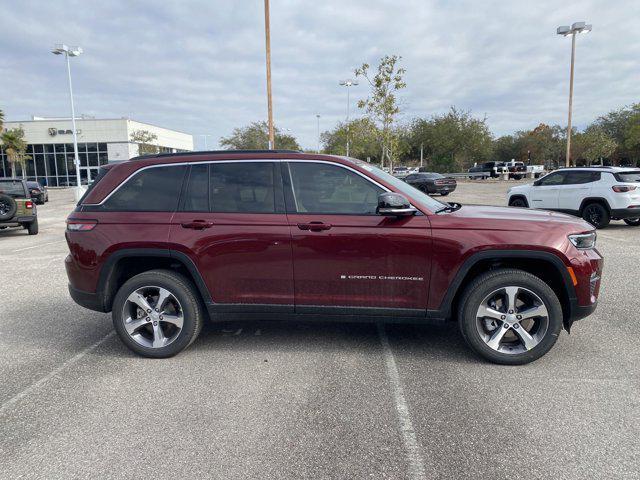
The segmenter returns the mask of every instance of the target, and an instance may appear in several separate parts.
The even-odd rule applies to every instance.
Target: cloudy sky
[[[329,129],[346,115],[346,92],[337,82],[351,76],[354,68],[363,62],[374,64],[384,54],[400,54],[407,72],[402,121],[443,112],[453,105],[486,117],[496,135],[533,127],[538,123],[566,123],[570,40],[554,34],[557,26],[581,20],[593,23],[593,32],[577,38],[574,120],[581,127],[602,113],[640,100],[640,0],[519,1],[343,0],[271,0],[272,62],[275,123],[279,128],[290,129],[304,147],[316,147],[316,113],[321,114],[321,129]],[[128,117],[198,135],[209,134],[210,147],[235,127],[266,118],[263,0],[21,1],[0,0],[0,106],[8,120],[26,120],[32,116],[68,116],[66,73],[62,58],[49,53],[54,42],[83,46],[85,55],[71,60],[77,112],[103,118]],[[357,99],[367,95],[363,84],[352,89],[352,116]],[[204,147],[203,137],[196,137],[196,147]]]

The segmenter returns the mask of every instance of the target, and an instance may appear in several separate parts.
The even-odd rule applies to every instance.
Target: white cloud
[[[345,117],[346,92],[337,84],[363,62],[375,63],[383,54],[399,53],[407,70],[407,88],[402,96],[406,109],[403,119],[443,112],[452,104],[488,117],[491,128],[499,134],[533,126],[539,122],[564,123],[566,114],[570,41],[554,34],[556,26],[583,19],[594,24],[593,32],[578,38],[574,110],[574,120],[579,126],[612,109],[640,100],[640,34],[635,24],[640,16],[640,2],[634,1],[469,1],[327,1],[320,2],[271,0],[274,109],[276,123],[297,135],[304,147],[316,146],[316,113],[321,113],[321,128],[326,129]],[[260,0],[96,2],[60,0],[56,2],[17,2],[0,16],[0,42],[4,58],[0,66],[0,105],[9,120],[27,118],[31,115],[65,115],[68,109],[65,71],[61,59],[48,53],[55,42],[83,45],[86,53],[72,62],[77,111],[102,117],[126,116],[196,134],[228,135],[233,128],[266,117],[263,4]],[[363,85],[352,89],[353,113],[356,99],[367,94]]]

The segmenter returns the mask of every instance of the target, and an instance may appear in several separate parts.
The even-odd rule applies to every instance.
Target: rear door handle
[[[322,222],[313,221],[315,222],[303,223],[298,223],[297,225],[300,230],[317,231],[322,231],[331,229],[333,227],[329,224],[326,224]]]
[[[190,229],[201,230],[209,228],[213,226],[215,224],[212,222],[201,220],[194,220],[191,222],[182,223],[181,226],[184,228]]]

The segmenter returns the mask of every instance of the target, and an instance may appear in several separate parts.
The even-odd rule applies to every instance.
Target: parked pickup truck
[[[519,161],[512,160],[504,164],[508,171],[509,177],[513,179],[519,180],[526,176],[527,171],[527,167],[524,163]]]
[[[496,178],[507,171],[503,163],[499,162],[491,161],[476,165],[468,169],[468,173],[476,175],[470,175],[470,178],[478,177],[485,178]]]
[[[36,207],[33,201],[29,190],[25,181],[20,179],[10,178],[0,178],[0,229],[12,227],[21,227],[28,230],[29,235],[36,235],[38,232],[38,224]]]

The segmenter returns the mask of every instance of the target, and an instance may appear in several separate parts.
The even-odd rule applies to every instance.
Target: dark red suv
[[[423,322],[457,320],[464,338],[477,353],[497,363],[522,364],[538,358],[551,349],[561,330],[594,311],[598,296],[603,259],[595,249],[595,231],[582,220],[552,212],[440,202],[370,164],[350,158],[285,151],[224,151],[148,156],[105,168],[69,218],[66,236],[71,251],[66,260],[71,296],[79,305],[102,312],[112,311],[114,325],[123,342],[137,353],[152,357],[174,356],[195,340],[205,320],[226,319],[355,319]]]

